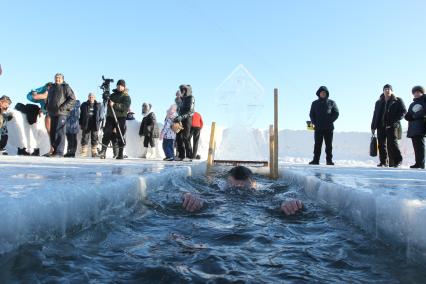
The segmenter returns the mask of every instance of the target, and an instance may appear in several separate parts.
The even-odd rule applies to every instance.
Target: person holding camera
[[[45,156],[54,156],[63,157],[65,144],[65,128],[67,118],[70,112],[73,108],[76,102],[76,98],[72,89],[64,80],[64,75],[59,73],[55,75],[55,83],[48,89],[48,93],[46,109],[50,117],[50,140],[53,151]]]
[[[175,99],[178,106],[178,116],[174,120],[174,122],[181,122],[184,129],[177,134],[176,139],[178,151],[178,157],[174,160],[181,161],[185,159],[185,158],[192,159],[191,133],[192,122],[192,118],[194,111],[195,100],[192,94],[192,87],[189,85],[182,85],[178,88],[180,89],[181,97]]]
[[[131,103],[131,99],[128,93],[128,89],[126,88],[126,84],[124,79],[118,80],[116,89],[114,89],[112,94],[107,99],[107,112],[105,126],[103,132],[102,149],[99,155],[102,159],[106,157],[106,151],[110,141],[118,140],[119,151],[116,159],[123,159],[124,157],[123,153],[124,149],[125,143],[124,137],[126,129],[126,122],[127,114],[130,108]]]

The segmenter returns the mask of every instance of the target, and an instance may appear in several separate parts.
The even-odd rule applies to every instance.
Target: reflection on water
[[[284,281],[297,282],[319,282],[350,283],[373,282],[387,283],[410,282],[422,282],[426,275],[419,267],[407,265],[400,253],[373,239],[347,224],[340,218],[309,203],[304,205],[308,208],[298,215],[286,218],[278,210],[279,202],[288,197],[298,197],[298,188],[285,182],[273,182],[257,177],[260,190],[248,194],[240,191],[224,191],[224,181],[219,178],[208,180],[202,177],[183,179],[174,179],[149,193],[150,198],[145,203],[141,203],[123,218],[112,217],[87,229],[77,230],[66,238],[44,242],[28,244],[0,257],[0,282],[63,282],[82,283],[91,281],[102,282],[148,282],[176,283],[189,282],[231,282],[276,283]],[[181,193],[185,191],[197,192],[206,200],[207,206],[197,214],[185,213],[181,207]],[[117,168],[112,171],[117,174],[122,171]]]

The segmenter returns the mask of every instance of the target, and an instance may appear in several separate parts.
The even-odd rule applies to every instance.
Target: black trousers
[[[75,154],[77,149],[77,134],[66,133],[67,143],[67,153],[71,154]]]
[[[414,150],[415,156],[416,165],[423,167],[424,167],[425,163],[425,149],[424,136],[415,136],[411,138]]]
[[[8,140],[8,135],[1,135],[0,144],[0,149],[4,149],[6,147]]]
[[[191,136],[193,144],[193,149],[192,158],[195,159],[197,155],[198,149],[199,140],[200,136],[201,128],[197,127],[192,127],[191,130]]]
[[[102,142],[104,148],[105,147],[109,144],[111,140],[112,142],[117,141],[119,147],[124,147],[125,141],[122,140],[119,133],[118,128],[119,125],[124,140],[124,138],[126,130],[126,117],[119,117],[117,118],[118,126],[115,121],[113,117],[107,117],[106,120]]]
[[[384,165],[388,165],[389,162],[388,157],[387,142],[386,133],[386,129],[384,128],[378,128],[377,131],[377,138],[378,142],[379,154],[380,163]]]
[[[54,151],[53,154],[58,155],[63,155],[64,153],[66,134],[65,132],[66,128],[66,122],[67,116],[63,115],[58,115],[60,116],[50,116],[51,120],[50,137],[51,146],[52,146]]]
[[[191,135],[192,117],[190,117],[181,121],[184,128],[182,131],[178,133],[176,139],[178,151],[179,158],[184,159],[185,157],[191,159],[192,159]]]
[[[91,145],[92,147],[97,146],[98,142],[98,131],[96,130],[92,130],[88,129],[90,130],[83,130],[82,132],[81,145],[84,146],[88,145],[89,144],[89,140],[90,138]]]
[[[333,156],[332,153],[333,132],[333,130],[332,129],[328,129],[326,130],[315,130],[314,139],[315,137],[314,155],[314,159],[315,161],[319,161],[320,159],[323,141],[325,142],[325,147],[326,157],[327,161],[332,161]]]
[[[402,162],[403,159],[399,148],[398,140],[398,136],[399,128],[395,127],[390,127],[385,129],[386,137],[386,142],[388,151],[389,161],[389,165],[391,166],[396,165]]]

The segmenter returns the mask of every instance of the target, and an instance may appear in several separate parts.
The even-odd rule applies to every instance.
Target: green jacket
[[[127,113],[128,113],[131,103],[131,99],[129,95],[128,96],[128,92],[127,88],[124,92],[119,92],[119,91],[115,89],[111,95],[110,98],[111,101],[114,102],[113,108],[117,117],[118,118],[123,117],[127,117]],[[108,105],[107,112],[107,117],[113,117],[113,114],[110,107]]]

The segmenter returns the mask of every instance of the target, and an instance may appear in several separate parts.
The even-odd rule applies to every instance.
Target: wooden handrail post
[[[274,140],[274,126],[272,125],[270,125],[269,130],[269,147],[270,155],[269,160],[270,178],[274,178]]]
[[[279,150],[278,127],[279,129],[278,122],[278,96],[279,98],[278,90],[276,87],[274,90],[274,173],[273,178],[277,180],[279,175],[278,170],[278,164]]]
[[[207,164],[206,174],[208,174],[213,164],[214,159],[215,145],[216,147],[215,138],[215,131],[216,123],[212,121],[211,130],[208,153]]]

